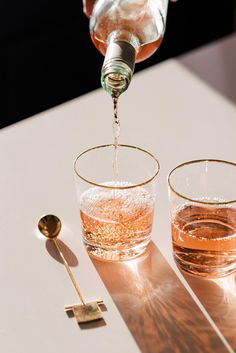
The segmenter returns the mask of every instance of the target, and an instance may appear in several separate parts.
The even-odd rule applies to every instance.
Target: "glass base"
[[[192,263],[188,261],[185,261],[178,256],[178,255],[174,254],[174,259],[179,268],[185,272],[192,275],[209,279],[224,277],[231,274],[236,271],[236,262],[231,263],[224,266],[221,263],[221,266],[211,266],[208,264],[200,264]]]
[[[100,246],[101,245],[97,246],[89,244],[85,239],[83,239],[86,249],[89,255],[96,258],[97,259],[105,261],[124,261],[128,260],[133,259],[141,255],[145,252],[150,241],[150,239],[149,239],[135,247],[126,249],[113,249]]]

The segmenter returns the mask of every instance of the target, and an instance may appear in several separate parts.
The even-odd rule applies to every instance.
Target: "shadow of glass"
[[[72,251],[65,243],[58,239],[57,240],[57,241],[62,252],[67,262],[70,267],[74,267],[78,266],[78,260],[76,256]],[[48,252],[55,260],[62,264],[64,264],[64,263],[57,249],[53,240],[47,239],[46,241],[46,245],[45,245]]]
[[[228,276],[220,278],[208,280],[203,278],[196,277],[188,274],[181,271],[184,277],[194,292],[224,336],[227,340],[234,350],[236,350],[236,338],[234,328],[236,325],[236,274],[232,274]]]
[[[163,257],[155,245],[151,243],[146,253],[135,259],[124,262],[106,262],[90,258],[109,292],[135,340],[143,353],[171,352],[192,353],[202,353],[204,348],[204,353],[220,352],[219,353],[227,352],[227,350],[188,292],[182,284],[174,272]]]

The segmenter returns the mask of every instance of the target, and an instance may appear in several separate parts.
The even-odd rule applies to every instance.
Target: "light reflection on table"
[[[161,254],[155,245],[152,242],[147,252],[139,258],[121,263],[102,262],[93,258],[92,261],[101,277],[128,327],[140,348],[142,353],[171,352],[192,353],[199,352],[228,352],[213,329],[189,294]]]

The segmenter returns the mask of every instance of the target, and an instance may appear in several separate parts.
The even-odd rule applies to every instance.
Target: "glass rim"
[[[193,164],[195,164],[205,162],[209,162],[220,163],[230,165],[236,167],[236,163],[224,160],[218,159],[213,159],[209,158],[211,159],[202,159],[192,160],[182,163],[178,165],[169,172],[167,179],[168,185],[172,192],[173,192],[178,196],[188,201],[201,204],[208,205],[224,205],[229,204],[236,203],[236,198],[235,200],[225,201],[218,201],[220,202],[214,201],[206,201],[196,200],[196,199],[185,196],[177,191],[175,189],[172,185],[170,180],[172,175],[176,170],[188,165]]]
[[[89,152],[95,150],[108,147],[115,147],[115,144],[105,144],[103,145],[98,145],[87,149],[79,154],[75,159],[73,165],[75,174],[82,180],[94,186],[101,187],[99,188],[112,189],[121,190],[130,189],[143,186],[151,182],[158,174],[160,170],[160,164],[158,160],[153,154],[146,150],[136,146],[125,144],[118,144],[118,147],[122,147],[129,148],[134,150],[138,150],[145,153],[146,154],[153,159],[156,163],[156,170],[153,176],[141,183],[137,183],[133,185],[123,186],[116,186],[104,185],[94,182],[91,181],[87,179],[77,172],[76,168],[76,164],[80,157]]]

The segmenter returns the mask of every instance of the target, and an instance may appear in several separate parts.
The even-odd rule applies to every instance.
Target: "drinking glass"
[[[76,159],[74,163],[74,167],[77,193],[83,236],[83,241],[89,254],[98,258],[105,260],[115,261],[126,260],[137,256],[144,252],[150,240],[152,227],[156,194],[156,178],[159,171],[159,164],[157,159],[150,153],[138,147],[127,145],[118,145],[118,147],[110,144],[93,147],[81,153]]]
[[[181,269],[195,275],[211,278],[224,276],[233,272],[236,268],[236,164],[222,160],[206,159],[186,162],[178,166],[171,171],[168,177],[170,207],[173,251],[174,259]]]

